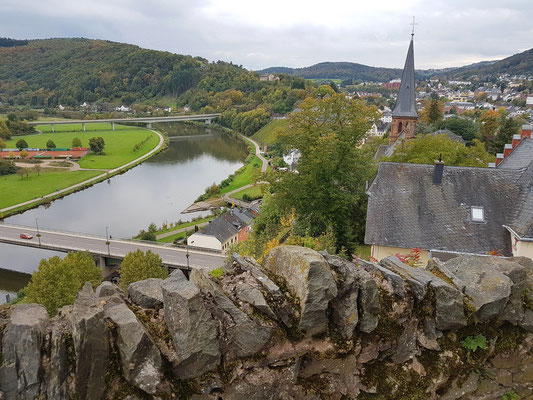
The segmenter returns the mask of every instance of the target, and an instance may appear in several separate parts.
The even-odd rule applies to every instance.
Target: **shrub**
[[[25,149],[23,148],[28,148],[28,146],[27,142],[23,139],[19,139],[16,143],[16,147],[20,150]]]
[[[78,137],[74,137],[76,138],[73,138],[72,143],[72,147],[82,147],[82,143],[81,141]]]
[[[53,140],[49,139],[46,144],[46,146],[49,150],[50,149],[56,148],[56,145]]]
[[[119,270],[120,276],[118,284],[123,290],[127,291],[128,287],[131,283],[151,278],[167,278],[168,272],[166,268],[162,266],[161,258],[157,254],[153,253],[149,250],[145,253],[138,249],[134,252],[128,253],[122,262]]]
[[[0,159],[0,176],[5,175],[12,174],[16,173],[17,169],[17,168],[13,162],[8,160],[2,159]]]
[[[102,280],[101,270],[96,265],[91,255],[87,252],[77,252],[75,253],[69,253],[63,260],[56,256],[49,259],[42,259],[37,270],[33,274],[30,282],[25,289],[28,301],[43,305],[51,316],[55,315],[58,309],[66,305],[73,303],[77,294],[87,281],[91,283],[93,287],[98,286]]]

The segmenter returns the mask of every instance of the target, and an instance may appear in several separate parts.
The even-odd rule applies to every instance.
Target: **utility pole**
[[[110,255],[110,242],[109,240],[108,229],[110,227],[106,226],[106,244],[108,248],[108,255]]]
[[[38,239],[39,245],[40,247],[41,245],[41,235],[39,231],[38,220],[38,218],[35,218],[36,227],[37,231],[37,235],[36,235]]]

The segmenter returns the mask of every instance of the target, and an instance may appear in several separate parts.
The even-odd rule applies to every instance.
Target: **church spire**
[[[413,32],[406,59],[402,75],[401,83],[396,105],[393,111],[393,117],[412,117],[416,118],[418,116],[416,110],[415,83],[414,58],[414,46],[413,42],[414,32],[414,23],[413,25]]]

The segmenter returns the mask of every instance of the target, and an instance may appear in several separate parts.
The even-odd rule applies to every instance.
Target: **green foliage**
[[[4,121],[0,120],[0,139],[8,140],[11,139],[11,133],[6,124]]]
[[[497,133],[494,140],[493,146],[493,150],[497,153],[503,153],[504,148],[505,144],[511,144],[514,134],[519,134],[522,123],[522,121],[516,118],[504,116],[500,120],[500,125]]]
[[[25,149],[23,148],[28,148],[28,146],[27,142],[23,139],[19,139],[16,143],[16,147],[20,150]]]
[[[105,140],[101,137],[94,137],[89,139],[89,146],[92,152],[96,154],[102,154],[104,150],[105,144]]]
[[[76,137],[72,139],[72,147],[74,148],[79,147],[77,148],[82,147],[82,143],[80,139],[81,138]]]
[[[0,158],[0,176],[5,175],[14,174],[16,173],[18,168],[16,166],[13,162],[5,159]]]
[[[46,146],[49,150],[50,149],[56,148],[56,145],[53,140],[49,139],[46,144]]]
[[[425,135],[421,136],[417,136],[415,140],[403,141],[391,157],[380,159],[382,161],[402,162],[424,164],[432,164],[441,156],[446,165],[478,167],[487,167],[488,163],[494,161],[494,157],[489,154],[484,148],[483,144],[478,140],[474,138],[472,146],[466,146],[458,142],[451,140],[447,135]]]
[[[235,130],[247,136],[251,136],[269,122],[270,116],[268,112],[263,109],[259,108],[250,111],[237,114],[233,117],[231,127]]]
[[[458,135],[462,137],[465,141],[470,142],[475,138],[479,130],[478,126],[472,119],[458,116],[454,116],[440,121],[438,125],[438,129],[447,129]]]
[[[149,226],[147,231],[143,230],[142,229],[136,237],[136,239],[148,241],[156,241],[157,225],[156,227],[155,223],[151,223]]]
[[[475,336],[470,336],[466,337],[462,342],[461,340],[461,344],[464,348],[473,352],[475,352],[478,348],[483,349],[487,349],[486,338],[484,335],[479,334]]]
[[[257,132],[251,137],[256,141],[261,144],[265,144],[269,145],[274,144],[277,140],[279,133],[284,131],[288,129],[288,121],[285,119],[276,119],[271,121]]]
[[[90,282],[94,288],[100,284],[102,280],[101,270],[96,265],[91,255],[87,252],[77,252],[75,253],[69,253],[63,260],[56,256],[47,260],[45,259],[41,260],[37,271],[33,273],[30,283],[26,286],[25,290],[28,302],[37,303],[43,305],[51,316],[55,315],[58,309],[66,305],[73,303],[77,294],[83,286],[85,282]]]
[[[210,275],[215,278],[221,277],[223,274],[223,269],[224,268],[220,267],[211,271],[210,270]]]
[[[324,234],[331,228],[335,241],[335,252],[345,251],[350,255],[355,249],[356,241],[361,240],[366,212],[365,181],[370,178],[374,163],[372,156],[362,151],[359,147],[372,121],[376,118],[375,109],[366,106],[362,100],[348,100],[345,96],[334,94],[321,100],[309,98],[300,104],[301,112],[293,114],[289,117],[290,131],[281,135],[280,140],[286,149],[299,149],[301,156],[298,166],[299,174],[285,173],[267,178],[271,184],[276,196],[264,203],[260,217],[254,222],[254,231],[260,235],[264,231],[275,230],[280,217],[285,215],[294,209],[296,216],[295,235],[303,237],[308,236],[316,238]]]
[[[129,284],[150,278],[167,278],[168,272],[166,268],[162,266],[162,262],[160,256],[153,253],[149,250],[145,253],[138,249],[134,252],[128,253],[122,262],[119,270],[120,276],[118,284],[123,290],[127,291]]]
[[[519,395],[514,391],[509,391],[502,396],[502,400],[521,400],[521,396]]]

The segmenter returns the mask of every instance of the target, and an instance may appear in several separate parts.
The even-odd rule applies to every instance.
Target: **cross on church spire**
[[[411,36],[413,37],[415,33],[415,25],[418,25],[415,22],[415,16],[413,16],[413,22],[409,25],[412,25],[412,31]]]

